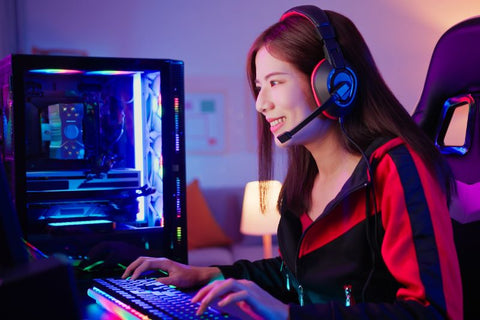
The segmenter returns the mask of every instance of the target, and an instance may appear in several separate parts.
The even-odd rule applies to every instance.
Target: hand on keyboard
[[[216,300],[220,299],[217,304],[221,308],[233,303],[237,304],[239,308],[253,319],[287,319],[289,313],[288,306],[275,298],[265,291],[255,283],[251,281],[242,279],[240,280],[230,278],[230,279],[215,281],[200,289],[192,299],[192,303],[201,303],[195,315],[202,315]]]
[[[180,288],[191,288],[201,286],[216,278],[221,278],[221,273],[219,269],[215,267],[196,267],[183,264],[164,258],[140,257],[130,264],[126,269],[122,276],[123,279],[129,277],[134,280],[140,277],[146,272],[150,270],[162,270],[168,275],[157,280],[167,285],[173,285]]]

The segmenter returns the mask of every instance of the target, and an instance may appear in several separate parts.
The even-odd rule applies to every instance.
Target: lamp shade
[[[280,215],[277,209],[277,203],[280,190],[282,186],[279,181],[271,180],[273,181],[266,181],[267,185],[267,193],[265,196],[265,203],[266,205],[265,212],[262,213],[260,206],[260,181],[255,181],[249,182],[246,184],[243,202],[240,230],[243,234],[250,235],[261,235],[276,234],[280,217]]]

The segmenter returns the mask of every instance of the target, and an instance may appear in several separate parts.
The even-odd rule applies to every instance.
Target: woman
[[[186,266],[163,258],[140,257],[129,266],[123,276],[135,278],[148,269],[161,268],[170,274],[162,282],[183,287],[205,285],[192,300],[200,303],[199,314],[215,299],[221,297],[218,304],[222,306],[233,302],[253,318],[273,319],[410,318],[462,318],[462,296],[460,276],[448,210],[448,199],[453,190],[450,171],[433,145],[418,128],[384,82],[362,37],[351,21],[340,14],[310,6],[302,6],[291,10],[278,22],[263,32],[252,45],[248,58],[247,71],[259,114],[259,180],[269,180],[273,175],[272,150],[274,141],[279,147],[287,148],[289,156],[288,170],[279,199],[281,218],[278,230],[280,257],[252,262],[241,260],[231,266],[201,267]],[[328,108],[299,129],[295,129],[318,105]],[[341,74],[333,81],[326,96],[315,82],[326,82],[336,77],[336,70]],[[324,57],[334,66],[327,77],[315,72],[328,66]],[[330,39],[333,30],[328,28],[328,22],[333,26],[337,41]]]

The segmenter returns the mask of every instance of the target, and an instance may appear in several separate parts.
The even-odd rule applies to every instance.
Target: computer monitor
[[[184,104],[184,64],[179,60],[29,55],[15,54],[0,61],[1,111],[0,132],[2,157],[23,233],[29,244],[47,256],[59,254],[66,255],[85,272],[93,272],[94,268],[89,268],[99,261],[108,268],[98,268],[105,272],[116,272],[138,254],[162,255],[187,264],[185,193]],[[92,276],[104,276],[97,273]]]

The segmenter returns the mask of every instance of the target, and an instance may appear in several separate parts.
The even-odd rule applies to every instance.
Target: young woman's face
[[[293,138],[284,144],[278,141],[277,137],[283,133],[292,129],[309,115],[316,106],[312,92],[310,87],[309,78],[289,63],[278,59],[273,56],[263,47],[258,52],[255,59],[256,69],[256,85],[258,92],[256,103],[256,110],[264,115],[268,123],[270,123],[270,129],[275,138],[275,143],[279,146],[287,145],[292,143],[306,145],[321,134],[324,120],[317,118],[295,134]]]

